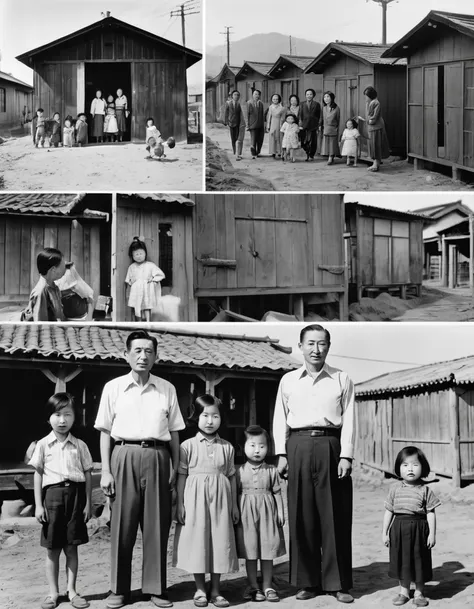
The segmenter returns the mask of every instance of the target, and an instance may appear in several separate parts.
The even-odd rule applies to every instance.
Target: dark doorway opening
[[[437,124],[438,130],[437,134],[438,144],[438,155],[444,157],[445,137],[445,127],[446,129],[445,120],[445,66],[441,64],[438,68],[438,80],[437,103],[437,109],[438,113],[437,120],[438,120]]]
[[[131,64],[128,62],[109,62],[105,63],[85,63],[85,111],[88,117],[89,129],[89,137],[92,133],[92,122],[90,114],[90,109],[92,101],[95,96],[98,89],[102,91],[103,98],[107,100],[108,96],[112,95],[115,102],[117,89],[121,88],[128,101],[128,110],[131,111]],[[131,141],[131,121],[129,116],[127,120],[127,130],[124,134],[123,141]]]

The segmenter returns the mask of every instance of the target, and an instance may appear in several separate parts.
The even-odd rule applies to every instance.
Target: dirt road
[[[206,124],[206,133],[220,153],[214,150],[206,161],[215,167],[207,170],[207,190],[265,190],[288,191],[327,191],[336,192],[359,191],[451,191],[472,190],[474,185],[454,181],[449,177],[438,173],[422,170],[415,171],[413,166],[406,161],[385,162],[378,173],[367,172],[367,163],[360,163],[358,167],[347,167],[344,160],[336,159],[335,165],[327,167],[327,158],[318,157],[311,163],[304,162],[305,156],[303,151],[298,151],[298,160],[293,164],[274,159],[268,155],[268,136],[266,136],[261,157],[252,161],[249,149],[249,134],[246,134],[244,144],[244,157],[242,161],[237,162],[231,150],[228,128],[218,123]],[[223,171],[215,171],[220,160]],[[252,181],[252,189],[246,182],[246,178]],[[272,184],[270,189],[264,186],[268,183]],[[257,185],[261,179],[260,189]]]
[[[151,191],[201,191],[203,178],[202,151],[202,144],[177,144],[175,148],[166,150],[166,159],[161,161],[145,159],[146,154],[145,145],[129,143],[117,144],[91,145],[81,148],[35,148],[29,137],[7,139],[0,147],[0,189],[13,190],[34,190],[57,191],[79,190],[84,191],[100,191],[123,190],[129,192],[150,190]]]

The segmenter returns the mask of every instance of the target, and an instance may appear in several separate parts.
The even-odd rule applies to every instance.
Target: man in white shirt
[[[150,373],[157,357],[157,339],[143,330],[138,330],[127,336],[125,357],[131,368],[131,373],[112,380],[104,386],[95,426],[101,433],[100,444],[102,467],[101,487],[106,495],[113,499],[111,517],[111,593],[107,600],[107,608],[117,609],[127,603],[130,595],[132,555],[139,523],[142,529],[143,547],[142,593],[151,595],[151,602],[159,607],[172,607],[166,592],[166,554],[171,518],[171,497],[170,488],[174,483],[179,462],[179,431],[185,427],[178,403],[175,388],[171,383]],[[111,437],[116,443],[111,452]],[[172,465],[170,469],[170,452]]]
[[[304,601],[324,592],[332,593],[340,602],[348,603],[354,600],[348,591],[352,586],[352,559],[351,538],[352,516],[352,482],[350,476],[352,465],[354,437],[354,386],[347,374],[325,363],[330,346],[330,333],[319,325],[306,326],[301,332],[299,347],[305,357],[303,366],[284,375],[281,380],[276,400],[273,424],[275,452],[279,456],[278,469],[281,475],[288,473],[288,499],[290,543],[290,582],[300,588],[296,599]]]

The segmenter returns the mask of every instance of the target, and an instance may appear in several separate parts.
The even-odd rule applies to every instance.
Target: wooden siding
[[[474,59],[474,39],[448,28],[444,28],[439,26],[436,31],[436,40],[427,44],[411,55],[408,60],[409,66],[425,65],[469,59]]]
[[[0,301],[27,301],[31,290],[39,279],[36,263],[37,254],[45,247],[55,247],[61,251],[67,261],[73,261],[80,275],[93,289],[96,296],[100,294],[101,280],[101,250],[99,225],[86,221],[79,221],[66,218],[43,218],[2,215],[0,219]]]
[[[5,112],[0,106],[0,129],[14,128],[20,126],[25,122],[25,118],[22,112],[25,105],[31,119],[33,114],[33,92],[26,89],[20,85],[5,81],[0,78],[0,89],[3,89],[5,93]]]
[[[324,71],[324,76],[330,78],[345,76],[343,77],[352,76],[356,77],[359,75],[372,75],[374,71],[372,66],[345,55],[344,56],[330,64]]]
[[[461,390],[459,393],[459,418],[460,440],[460,447],[461,469],[463,474],[471,476],[474,475],[474,389],[470,386],[467,391]]]
[[[196,195],[196,255],[197,259],[196,288],[218,292],[227,289],[245,290],[249,293],[264,293],[268,289],[280,289],[323,287],[332,288],[344,286],[344,276],[321,269],[320,265],[342,266],[344,262],[342,227],[342,217],[343,209],[340,195],[247,195]],[[236,260],[236,269],[204,266],[198,261],[207,257]]]
[[[33,115],[38,107],[43,107],[45,117],[52,117],[55,112],[59,112],[62,120],[68,115],[77,116],[77,112],[83,112],[84,108],[78,108],[77,101],[77,77],[78,63],[70,63],[66,64],[56,63],[48,63],[38,66],[34,74],[34,106]]]
[[[252,98],[252,88],[258,89],[262,92],[261,99],[264,104],[269,104],[271,94],[273,94],[273,83],[271,79],[250,69],[243,79],[241,76],[236,82],[236,89],[241,93],[241,101],[245,102]]]

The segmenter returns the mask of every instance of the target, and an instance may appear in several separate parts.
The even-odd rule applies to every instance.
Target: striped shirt
[[[432,490],[427,485],[422,482],[420,484],[412,485],[407,484],[402,480],[391,487],[385,503],[385,508],[391,512],[401,514],[425,514],[440,506],[441,502]]]
[[[84,472],[91,470],[93,466],[92,458],[89,450],[86,444],[69,433],[68,437],[61,443],[52,430],[48,435],[37,442],[33,455],[29,462],[42,476],[42,486],[44,487],[48,485],[55,484],[68,480],[75,482],[85,482],[85,477]]]

